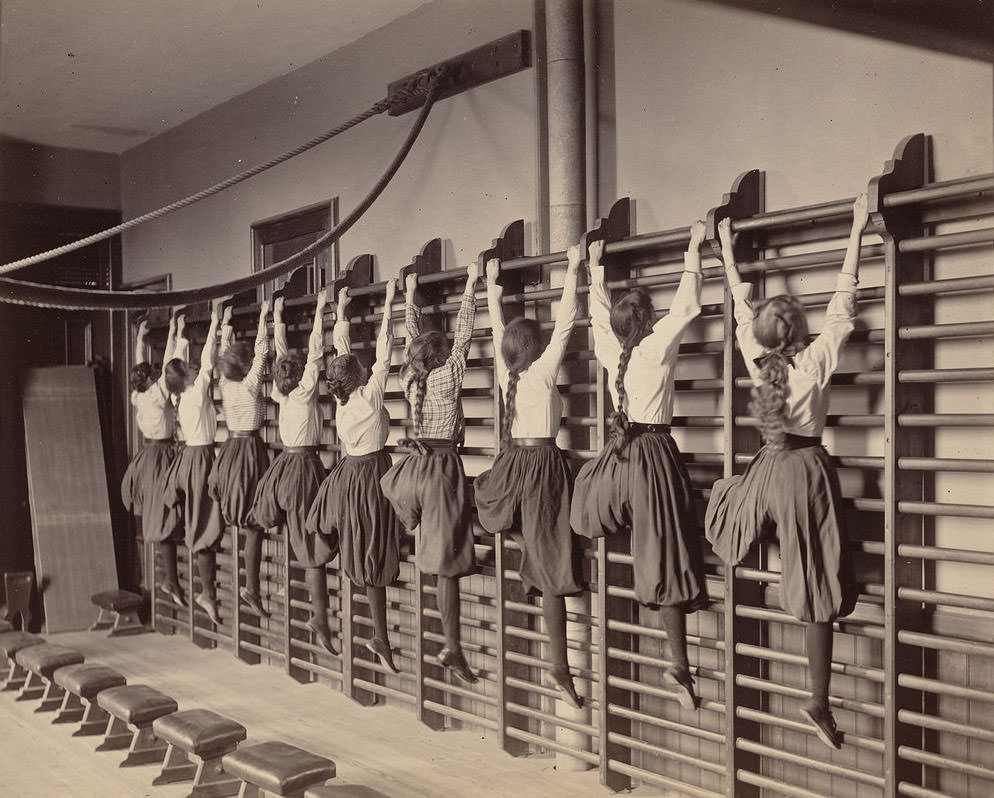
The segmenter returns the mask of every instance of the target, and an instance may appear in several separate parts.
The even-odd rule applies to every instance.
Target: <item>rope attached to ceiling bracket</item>
[[[387,169],[366,196],[342,222],[302,250],[252,275],[203,288],[154,293],[87,290],[66,288],[5,278],[0,278],[0,302],[66,309],[141,309],[193,303],[237,293],[255,287],[287,273],[314,254],[328,248],[353,226],[378,197],[400,167],[421,132],[439,89],[448,76],[448,69],[436,67],[415,74],[387,97],[341,125],[277,157],[176,202],[75,242],[0,266],[0,275],[47,260],[110,238],[126,230],[200,201],[300,154],[374,116],[406,102],[413,96],[425,95],[425,102],[403,145]]]

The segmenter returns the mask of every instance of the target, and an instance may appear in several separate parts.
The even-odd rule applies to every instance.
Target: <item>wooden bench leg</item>
[[[45,686],[41,677],[32,671],[28,671],[19,693],[15,700],[20,701],[34,700],[39,698],[45,693]]]
[[[112,618],[109,615],[109,611],[102,608],[100,608],[97,619],[94,622],[89,629],[89,631],[96,631],[111,628],[113,624]]]
[[[109,714],[104,710],[94,701],[84,701],[85,707],[80,726],[73,734],[74,737],[89,736],[103,734],[108,725]]]
[[[265,798],[265,792],[256,786],[243,781],[238,794],[238,798]]]
[[[216,757],[208,759],[201,759],[195,776],[193,789],[187,798],[223,798],[236,795],[239,791],[240,780],[232,777],[223,770],[221,760],[222,754]]]
[[[197,774],[197,766],[191,762],[185,751],[170,743],[167,748],[161,773],[151,782],[154,786],[192,779]]]
[[[105,736],[103,742],[99,744],[95,750],[99,751],[116,750],[127,748],[132,741],[133,735],[126,722],[119,718],[108,715],[109,719],[106,725]]]
[[[37,713],[49,712],[57,710],[62,704],[65,691],[53,681],[49,679],[46,683],[41,703],[35,708],[34,712]]]
[[[136,729],[126,758],[119,767],[129,767],[146,764],[161,762],[167,749],[167,744],[155,737],[151,724]]]
[[[9,667],[7,675],[2,683],[0,683],[0,690],[7,691],[19,690],[23,685],[27,676],[27,671],[17,664],[15,660],[11,659],[9,663]]]
[[[111,637],[138,634],[149,631],[141,622],[137,610],[132,610],[124,612],[117,613],[109,636]]]
[[[80,697],[70,691],[66,690],[57,716],[52,721],[53,724],[75,723],[79,721],[83,718],[85,710],[84,706]]]

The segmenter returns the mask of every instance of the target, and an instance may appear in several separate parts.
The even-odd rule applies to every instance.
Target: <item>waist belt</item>
[[[456,442],[448,438],[417,438],[415,439],[403,439],[398,443],[402,446],[420,455],[424,456],[437,451],[439,452],[450,451],[455,453],[456,449]]]
[[[629,422],[628,427],[629,431],[634,435],[646,433],[661,433],[670,434],[670,424],[645,423],[637,422]]]
[[[288,454],[305,454],[314,453],[318,450],[316,445],[311,445],[309,446],[285,446],[283,449],[283,453]]]
[[[519,447],[532,447],[555,446],[557,441],[554,437],[531,437],[527,438],[511,438],[511,445]]]
[[[787,433],[784,438],[782,449],[794,450],[799,449],[820,446],[822,441],[820,436],[802,436]]]
[[[171,444],[175,441],[171,436],[167,438],[146,438],[144,442],[145,446],[153,446],[165,444]]]
[[[239,438],[258,437],[259,432],[256,428],[256,430],[243,431],[235,430],[229,430],[228,434],[230,438]]]

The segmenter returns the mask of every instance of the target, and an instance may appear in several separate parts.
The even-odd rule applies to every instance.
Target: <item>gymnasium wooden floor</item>
[[[332,785],[361,785],[365,789],[346,793],[364,798],[433,798],[437,796],[475,798],[574,798],[612,794],[599,784],[596,771],[557,772],[554,757],[514,758],[501,752],[483,731],[432,732],[403,707],[362,707],[324,684],[300,685],[274,667],[245,665],[223,650],[200,650],[182,638],[153,634],[108,639],[103,631],[45,635],[47,641],[76,648],[91,662],[109,665],[123,673],[131,684],[148,684],[175,698],[181,709],[205,707],[237,720],[248,728],[248,741],[282,740],[336,760],[338,776]],[[93,752],[101,737],[72,738],[73,725],[51,725],[52,713],[34,714],[35,701],[14,702],[15,693],[0,693],[0,797],[5,798],[115,798],[119,796],[153,796],[157,798],[181,798],[189,793],[189,782],[152,788],[151,783],[159,768],[153,765],[119,769],[125,751]],[[635,791],[647,797],[658,792]]]

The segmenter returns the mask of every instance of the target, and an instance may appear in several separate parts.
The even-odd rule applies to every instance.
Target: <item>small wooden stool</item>
[[[60,711],[52,723],[73,723],[81,720],[81,726],[74,732],[72,736],[84,736],[100,734],[105,731],[109,717],[107,713],[99,707],[95,699],[101,691],[115,687],[126,685],[126,680],[123,675],[108,667],[94,664],[75,664],[60,668],[53,673],[54,682],[66,691]]]
[[[0,690],[10,691],[21,688],[27,677],[27,673],[16,661],[15,657],[17,652],[24,648],[45,643],[44,638],[21,631],[0,632],[0,651],[9,661],[9,671],[5,678],[0,684]]]
[[[150,631],[141,622],[138,615],[138,611],[144,602],[142,596],[128,591],[120,590],[112,590],[94,594],[91,598],[92,603],[100,608],[99,615],[89,631],[111,629],[109,637],[134,634]]]
[[[128,755],[120,766],[126,767],[162,761],[167,745],[156,738],[152,729],[153,720],[177,711],[178,706],[175,700],[146,685],[129,685],[105,689],[97,695],[97,704],[110,715],[103,742],[97,747],[97,751],[122,749],[130,746]]]
[[[16,662],[27,671],[27,677],[16,700],[21,701],[42,698],[41,703],[34,712],[44,712],[57,710],[62,703],[64,690],[53,681],[53,672],[59,668],[84,662],[83,654],[67,647],[46,643],[21,648],[15,655]]]
[[[168,744],[162,770],[152,783],[156,786],[193,778],[193,789],[187,798],[213,798],[235,795],[239,789],[239,780],[226,775],[221,762],[223,756],[235,750],[246,737],[246,727],[207,709],[191,709],[160,717],[153,722],[153,731],[156,737]]]
[[[242,780],[239,798],[264,798],[269,794],[287,798],[303,798],[305,790],[323,783],[336,775],[336,767],[333,761],[282,742],[266,742],[242,747],[223,757],[222,764],[226,772]]]

